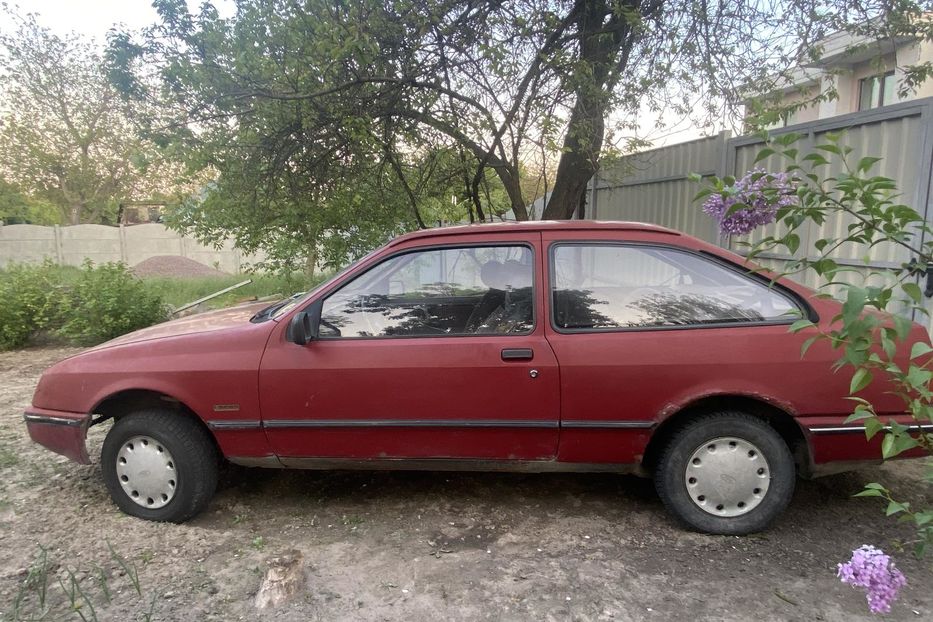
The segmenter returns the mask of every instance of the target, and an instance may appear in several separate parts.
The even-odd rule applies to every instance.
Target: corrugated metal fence
[[[787,163],[775,155],[755,165],[754,160],[763,145],[757,137],[730,137],[727,132],[715,136],[661,148],[622,158],[618,164],[601,172],[591,183],[586,217],[604,220],[628,220],[654,223],[677,229],[705,240],[742,251],[738,240],[720,239],[714,220],[703,214],[693,197],[701,186],[685,179],[691,173],[740,177],[756,166],[773,171],[782,170]],[[772,133],[795,132],[806,136],[795,145],[803,154],[825,141],[825,133],[845,131],[839,143],[853,148],[850,158],[853,163],[865,155],[883,158],[871,172],[896,179],[901,196],[899,201],[911,206],[931,221],[933,217],[931,186],[933,174],[933,97],[792,126]],[[838,263],[856,268],[862,275],[900,265],[912,259],[905,249],[888,244],[870,249],[847,244],[832,255]],[[843,218],[833,218],[821,227],[810,226],[801,237],[800,255],[815,253],[812,242],[827,235],[840,236],[849,222]],[[791,256],[770,255],[765,262],[778,270]],[[839,174],[841,166],[820,168],[822,175]],[[810,274],[797,277],[803,282],[814,286],[817,276]],[[856,273],[846,277],[854,281],[861,277]],[[771,232],[757,233],[754,240]]]

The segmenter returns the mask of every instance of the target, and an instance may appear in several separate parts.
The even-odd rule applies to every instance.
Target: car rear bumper
[[[842,472],[870,464],[879,464],[882,460],[881,443],[885,434],[879,432],[870,440],[866,439],[865,426],[861,424],[846,424],[838,417],[807,417],[800,420],[807,433],[811,451],[811,475],[816,476]],[[884,423],[893,420],[908,426],[912,432],[933,432],[933,424],[919,424],[908,415],[885,415],[880,417]],[[921,447],[898,454],[897,459],[922,457],[928,454]]]
[[[91,422],[91,415],[84,413],[76,413],[31,407],[24,412],[24,418],[30,438],[35,442],[80,464],[91,464],[86,447],[86,434]]]

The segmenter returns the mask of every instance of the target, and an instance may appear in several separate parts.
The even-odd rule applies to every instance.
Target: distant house
[[[786,114],[767,129],[772,129],[885,106],[899,102],[933,96],[933,80],[928,80],[915,91],[902,99],[898,94],[898,86],[903,76],[903,67],[933,61],[933,42],[907,38],[879,40],[840,31],[828,36],[817,43],[822,50],[819,60],[798,68],[785,77],[769,95],[783,108],[812,99],[835,88],[838,97],[802,107]],[[749,116],[752,109],[747,106]]]
[[[166,205],[164,202],[127,201],[120,203],[118,210],[118,224],[125,224],[161,223],[163,219],[163,211]]]

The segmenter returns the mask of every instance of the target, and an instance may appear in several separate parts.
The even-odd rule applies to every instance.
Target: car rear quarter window
[[[482,334],[528,334],[534,327],[533,295],[534,262],[531,248],[522,244],[428,249],[404,253],[387,259],[353,280],[325,300],[321,310],[320,336],[324,338],[360,338],[455,336]]]
[[[592,330],[635,329],[792,321],[799,316],[799,309],[789,296],[766,284],[716,260],[688,251],[668,247],[628,244],[594,244],[574,243],[556,245],[551,252],[552,314],[555,328],[562,330]]]

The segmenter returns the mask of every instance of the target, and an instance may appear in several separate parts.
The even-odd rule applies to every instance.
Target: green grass
[[[3,446],[0,446],[0,468],[14,466],[19,464],[19,456],[11,450]]]
[[[218,291],[251,278],[252,283],[206,302],[205,307],[212,309],[226,307],[252,297],[261,298],[273,295],[287,296],[300,291],[306,291],[321,281],[320,277],[309,279],[301,275],[284,276],[267,274],[245,274],[217,277],[179,278],[157,277],[149,277],[142,279],[148,290],[161,296],[164,302],[176,308]]]

